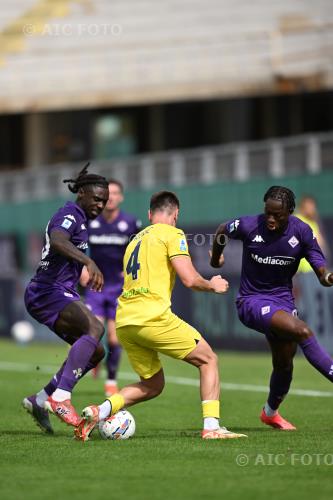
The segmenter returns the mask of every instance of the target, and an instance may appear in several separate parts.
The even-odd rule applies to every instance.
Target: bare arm
[[[219,275],[218,276],[214,276],[209,280],[204,279],[197,271],[194,267],[191,260],[189,256],[178,256],[171,259],[171,263],[177,274],[181,280],[184,285],[188,288],[198,291],[205,291],[219,293],[226,293],[229,287],[228,282]]]
[[[83,266],[80,278],[80,284],[83,288],[84,287],[88,286],[90,279],[90,277],[86,266]]]
[[[51,232],[50,239],[50,246],[52,250],[70,260],[74,260],[85,266],[89,275],[89,282],[91,285],[91,289],[97,291],[101,291],[104,284],[104,280],[103,276],[101,272],[93,260],[76,248],[74,244],[70,240],[70,235],[71,234],[56,230]]]
[[[333,273],[328,270],[328,269],[324,267],[321,267],[317,269],[313,268],[322,286],[327,287],[333,286]]]
[[[226,224],[221,224],[217,229],[213,242],[211,254],[211,258],[210,265],[215,268],[221,267],[224,262],[223,252],[226,245],[227,237],[226,239],[225,230]]]

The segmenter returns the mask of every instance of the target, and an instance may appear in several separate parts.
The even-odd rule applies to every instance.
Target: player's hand
[[[227,292],[229,288],[229,284],[226,280],[221,277],[221,275],[216,275],[211,278],[210,281],[211,284],[214,292],[217,293],[221,294]]]
[[[87,287],[89,283],[90,279],[90,277],[86,266],[83,266],[80,278],[80,285],[83,287]]]
[[[104,280],[102,272],[99,269],[93,260],[90,260],[88,264],[86,266],[89,276],[89,283],[91,290],[98,291],[96,292],[101,292],[104,285]]]
[[[222,267],[223,266],[225,261],[224,256],[222,253],[219,259],[219,267]],[[209,250],[209,255],[211,259],[212,257],[212,252],[213,251]]]

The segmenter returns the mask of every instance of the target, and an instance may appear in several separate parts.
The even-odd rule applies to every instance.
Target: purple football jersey
[[[91,258],[94,260],[99,268],[103,273],[105,285],[122,285],[123,281],[123,257],[128,243],[132,235],[137,234],[141,226],[141,222],[131,215],[120,211],[116,219],[111,222],[107,222],[102,214],[88,223],[89,241],[89,249]]]
[[[42,257],[35,275],[32,279],[32,281],[40,284],[41,286],[46,285],[60,286],[69,289],[75,289],[80,277],[83,265],[73,260],[71,260],[53,251],[50,247],[50,238],[51,232],[55,230],[64,232],[70,235],[70,241],[79,249],[85,253],[88,247],[87,218],[84,211],[75,202],[68,202],[55,213],[46,226],[44,245],[42,252]]]
[[[305,257],[314,269],[326,266],[325,258],[310,227],[295,216],[290,216],[286,229],[281,234],[268,230],[266,226],[264,214],[253,216],[245,216],[226,223],[226,233],[229,238],[241,240],[243,244],[243,253],[241,279],[239,297],[247,297],[255,295],[269,295],[284,300],[293,301],[292,290],[292,279],[297,270],[301,258]]]

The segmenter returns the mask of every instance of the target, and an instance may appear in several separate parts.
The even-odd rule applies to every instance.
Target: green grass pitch
[[[1,500],[14,499],[75,499],[90,498],[96,500],[109,498],[178,500],[183,499],[240,499],[244,500],[291,499],[329,499],[332,493],[333,461],[332,415],[333,393],[332,386],[299,356],[296,360],[293,388],[318,391],[319,395],[289,395],[281,412],[299,428],[296,432],[275,431],[261,424],[258,417],[266,396],[262,387],[267,385],[270,371],[269,354],[221,353],[220,360],[222,384],[222,421],[228,428],[248,434],[248,439],[214,442],[202,441],[200,437],[201,411],[198,389],[194,384],[198,376],[196,369],[181,362],[163,358],[166,376],[170,378],[163,394],[155,400],[141,404],[131,409],[136,420],[137,430],[134,438],[123,442],[102,441],[96,431],[89,443],[72,441],[72,430],[51,416],[56,435],[50,436],[43,435],[27,413],[21,407],[21,400],[44,385],[50,377],[49,373],[61,363],[67,351],[61,344],[49,345],[33,344],[22,348],[8,341],[0,341],[1,422],[0,427],[0,496]],[[93,380],[88,374],[78,385],[74,392],[73,402],[79,410],[89,403],[100,403],[103,399],[103,380]],[[124,354],[121,367],[121,383],[125,384],[134,378]],[[247,384],[251,387],[241,388],[238,384]],[[248,464],[238,465],[237,460]]]

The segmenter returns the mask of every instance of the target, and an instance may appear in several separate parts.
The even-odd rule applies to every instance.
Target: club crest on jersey
[[[257,235],[253,238],[252,242],[263,243],[265,242],[261,235]]]
[[[71,221],[67,218],[65,218],[61,225],[61,227],[65,227],[63,228],[67,229],[72,225],[72,221]]]
[[[186,239],[185,241],[185,239],[181,239],[180,242],[180,251],[187,251]]]
[[[240,220],[236,219],[235,221],[230,224],[229,229],[230,233],[236,230],[237,230],[238,226],[239,226]]]
[[[261,308],[261,314],[264,315],[268,314],[270,311],[270,306],[268,305],[269,306],[265,306]]]
[[[128,223],[125,221],[124,220],[120,221],[117,225],[118,229],[123,232],[125,232],[128,228]]]
[[[292,236],[288,241],[289,245],[293,248],[295,248],[299,243],[298,239],[294,236]]]
[[[93,220],[89,222],[90,229],[91,228],[96,229],[100,227],[101,225],[99,221],[97,220]]]

